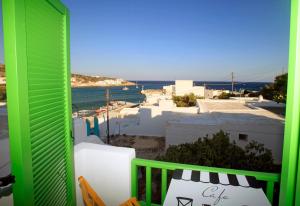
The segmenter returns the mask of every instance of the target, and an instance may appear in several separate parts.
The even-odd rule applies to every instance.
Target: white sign
[[[182,177],[177,179],[172,179],[165,199],[164,206],[271,206],[262,189],[260,188],[252,188],[247,182],[245,176],[239,176],[236,178],[238,186],[231,185],[231,178],[227,178],[227,185],[223,184],[225,182],[226,184],[226,174],[219,174],[217,178],[220,184],[215,184],[211,183],[212,176],[207,172],[201,172],[202,175],[199,176],[199,181],[193,181],[191,177],[191,171],[186,171],[186,170],[182,172]]]

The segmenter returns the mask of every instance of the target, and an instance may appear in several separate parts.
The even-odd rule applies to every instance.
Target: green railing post
[[[274,182],[270,181],[267,182],[266,195],[271,204],[273,204],[273,200],[274,188]]]
[[[151,206],[152,194],[152,183],[151,178],[152,180],[151,168],[152,167],[148,166],[146,168],[146,204],[147,206]]]
[[[162,169],[161,178],[161,201],[163,204],[166,195],[167,187],[167,171],[166,169]]]
[[[138,198],[138,178],[137,176],[138,172],[138,168],[136,164],[135,165],[134,161],[132,161],[131,168],[131,196],[134,197]]]

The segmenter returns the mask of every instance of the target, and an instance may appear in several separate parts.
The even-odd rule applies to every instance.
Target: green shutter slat
[[[57,197],[53,198],[53,200],[49,202],[49,204],[47,205],[52,206],[58,206],[62,204],[66,205],[66,203],[64,202],[59,202],[59,200],[64,199],[64,200],[66,199],[65,196],[67,195],[65,190],[61,189],[61,192],[57,193],[58,195]]]
[[[49,154],[52,154],[54,158],[56,156],[55,152],[59,152],[60,149],[63,148],[64,145],[61,143],[63,143],[63,139],[59,139],[55,141],[49,145],[48,146],[41,149],[33,152],[32,157],[33,155],[33,163],[37,165],[33,165],[33,168],[38,167],[38,165],[48,161],[50,157],[51,158],[53,157]],[[43,157],[40,157],[41,156]]]
[[[61,166],[56,166],[54,167],[48,167],[48,170],[50,170],[50,172],[48,172],[42,175],[37,176],[33,176],[36,178],[36,186],[38,189],[36,190],[38,195],[47,194],[47,191],[42,188],[49,186],[47,188],[54,187],[61,185],[56,183],[60,183],[66,181],[64,180],[63,180],[61,176],[56,172],[65,168]]]
[[[67,199],[65,198],[66,196],[66,192],[65,190],[61,190],[61,192],[57,193],[58,195],[50,201],[48,205],[50,206],[54,206],[58,205],[58,206],[62,204],[65,205],[66,205],[65,201],[63,202],[59,202],[59,200],[63,199],[63,200]]]
[[[34,137],[31,142],[33,147],[37,147],[48,143],[46,142],[50,140],[50,138],[46,139],[42,137],[49,136],[51,136],[56,134],[60,132],[62,133],[65,132],[61,129],[65,126],[63,122],[58,121],[54,121],[49,124],[49,127],[45,128],[40,128],[32,132],[32,134]],[[56,126],[56,128],[54,129],[52,129],[52,126]],[[58,130],[60,131],[57,131]]]
[[[51,201],[57,196],[61,193],[63,192],[64,200],[66,197],[66,188],[64,182],[61,183],[63,184],[55,184],[60,181],[61,181],[57,175],[54,180],[53,178],[51,183],[51,181],[47,181],[47,183],[45,187],[41,187],[40,186],[41,190],[37,190],[37,194],[38,194],[36,197],[37,201],[37,205],[51,205]],[[61,202],[60,205],[63,205]],[[61,201],[61,199],[58,200]],[[48,204],[45,203],[48,202]]]
[[[35,180],[37,184],[38,187],[40,183],[41,184],[40,187],[41,185],[40,189],[42,189],[42,185],[46,185],[50,182],[48,181],[53,181],[47,177],[52,174],[53,175],[60,178],[56,170],[59,170],[60,167],[58,166],[54,166],[56,167],[48,167],[47,170],[44,169],[40,171],[36,171],[36,174],[35,172],[34,176],[36,180]],[[52,173],[51,172],[47,172],[43,178],[45,179],[40,179],[42,178],[40,173],[44,172],[50,169],[51,169]],[[55,159],[55,158],[48,162],[51,163],[53,165],[55,165],[55,162],[52,161],[61,161],[61,159]]]
[[[61,127],[54,129],[48,134],[46,136],[43,134],[40,135],[35,137],[36,140],[32,141],[32,146],[37,150],[46,146],[49,144],[51,144],[54,138],[56,138],[57,135],[62,136],[64,133],[64,131],[61,131],[64,126],[65,125],[61,125]],[[46,131],[45,133],[47,133]]]
[[[30,100],[31,98],[34,102],[35,99],[46,98],[59,95],[63,95],[64,94],[60,91],[49,91],[45,92],[44,90],[37,90],[35,91],[31,91],[31,96]]]
[[[51,79],[60,80],[64,79],[61,77],[62,76],[55,73],[49,72],[44,72],[43,70],[43,72],[39,70],[34,70],[27,73],[32,77],[30,78],[42,78],[40,79],[44,78]],[[37,67],[37,69],[39,68],[41,67]]]
[[[37,118],[32,117],[31,120],[34,124],[31,126],[31,130],[34,131],[34,129],[36,129],[40,128],[44,125],[53,121],[57,121],[62,120],[59,118],[65,115],[62,110],[58,110],[55,112],[45,114],[44,112],[44,116],[36,117]]]
[[[32,95],[39,94],[47,92],[60,92],[61,90],[61,88],[52,88],[38,89],[33,88],[29,91],[28,92],[30,96]]]
[[[47,109],[49,111],[54,111],[54,107],[51,106],[57,106],[61,108],[61,110],[65,100],[60,97],[56,97],[54,98],[45,98],[40,101],[33,101],[29,104],[31,111],[31,112],[36,113],[41,113],[45,110],[42,109]]]
[[[47,104],[51,103],[53,104],[57,104],[57,102],[52,102],[55,101],[61,101],[59,102],[63,101],[60,96],[62,94],[58,93],[50,93],[48,94],[47,94],[36,96],[30,98],[31,105],[33,104],[44,103],[42,104]],[[40,108],[46,107],[46,105],[40,105]],[[35,107],[31,109],[39,110],[38,109],[38,106]],[[40,111],[36,111],[38,112]],[[44,100],[45,99],[47,100]]]

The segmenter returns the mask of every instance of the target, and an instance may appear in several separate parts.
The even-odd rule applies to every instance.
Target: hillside
[[[134,83],[124,80],[125,79],[107,77],[99,76],[94,76],[78,74],[72,74],[71,81],[72,88],[73,87],[84,87],[103,86],[126,86],[135,85]],[[0,84],[4,84],[6,83],[2,81],[5,80],[5,65],[0,63]]]
[[[126,86],[135,85],[134,83],[124,80],[125,79],[107,77],[97,76],[91,76],[79,74],[72,74],[71,83],[72,87],[84,87],[103,86]]]

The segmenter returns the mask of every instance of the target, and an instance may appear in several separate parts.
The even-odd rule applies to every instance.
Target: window
[[[248,135],[246,134],[239,134],[239,140],[244,141],[248,141]]]

